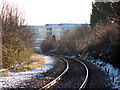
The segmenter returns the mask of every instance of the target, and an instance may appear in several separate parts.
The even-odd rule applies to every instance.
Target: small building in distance
[[[84,25],[82,24],[70,24],[63,23],[59,24],[47,24],[44,26],[28,26],[32,28],[35,34],[35,38],[40,38],[44,39],[49,36],[55,36],[57,40],[58,39],[59,39],[61,34],[66,33],[68,33],[72,31],[77,27]]]

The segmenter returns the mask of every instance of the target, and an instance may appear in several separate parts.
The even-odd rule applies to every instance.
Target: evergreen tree
[[[120,17],[120,2],[113,2],[115,3],[109,2],[104,3],[106,2],[94,2],[96,3],[92,3],[92,12],[90,21],[91,23],[92,28],[95,24],[100,22],[101,20],[104,24],[105,23],[109,20],[116,21],[116,18]]]

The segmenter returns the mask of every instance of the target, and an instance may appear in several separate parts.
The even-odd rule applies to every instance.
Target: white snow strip
[[[113,66],[114,65],[112,65],[108,63],[106,63],[99,59],[96,60],[94,59],[90,56],[88,56],[88,53],[82,58],[94,64],[98,67],[101,68],[102,71],[106,72],[106,74],[108,74],[110,76],[111,82],[113,86],[112,88],[115,89],[116,88],[120,88],[120,69],[117,68],[116,70]]]

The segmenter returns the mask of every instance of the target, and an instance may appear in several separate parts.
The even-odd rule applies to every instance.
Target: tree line
[[[41,45],[42,52],[61,54],[68,55],[74,55],[81,54],[82,57],[88,53],[89,53],[89,55],[97,59],[100,59],[106,62],[112,63],[115,66],[119,67],[119,61],[118,56],[119,58],[120,46],[119,48],[120,42],[120,26],[119,28],[120,22],[120,2],[99,2],[94,2],[96,3],[92,3],[92,12],[90,20],[90,26],[84,25],[80,27],[76,27],[73,31],[69,33],[65,33],[62,35],[61,36],[59,40],[54,39],[54,37],[48,38],[44,41],[43,42]]]

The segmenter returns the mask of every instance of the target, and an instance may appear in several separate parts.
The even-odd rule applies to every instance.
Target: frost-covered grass
[[[108,63],[106,63],[99,59],[95,59],[90,56],[88,56],[88,52],[83,58],[83,59],[88,61],[94,64],[103,71],[107,74],[108,74],[111,80],[112,86],[113,84],[112,88],[119,88],[120,86],[120,69],[112,67],[114,66]]]
[[[11,72],[22,72],[29,71],[33,68],[38,68],[44,66],[43,62],[44,64],[46,62],[44,57],[39,55],[33,54],[35,55],[32,55],[28,61],[23,61],[25,62],[20,63],[13,67],[8,70]]]
[[[5,88],[17,88],[22,82],[23,84],[25,80],[28,80],[32,78],[32,77],[39,76],[43,77],[42,73],[46,72],[53,67],[54,64],[56,63],[53,58],[52,58],[48,56],[42,55],[37,55],[39,56],[34,58],[36,58],[36,60],[35,60],[32,61],[33,64],[32,68],[31,69],[30,71],[26,71],[22,72],[24,71],[17,72],[7,72],[7,70],[8,69],[1,69],[0,72],[6,72],[7,76],[5,78],[4,76],[6,75],[1,76],[0,79],[0,89]],[[45,57],[44,58],[45,61],[42,61],[42,64],[45,65],[41,67],[37,66],[37,64],[39,64],[40,63],[41,64],[38,57]],[[35,63],[36,65],[34,66]],[[37,61],[39,62],[37,62],[35,61]],[[33,62],[34,61],[36,62],[34,62]]]
[[[44,57],[39,55],[32,55],[30,58],[30,60],[22,63],[23,64],[18,64],[14,67],[9,69],[1,69],[0,71],[0,75],[1,77],[5,77],[9,76],[9,72],[24,72],[29,71],[33,68],[39,68],[44,66],[43,62],[44,64],[46,62]]]

